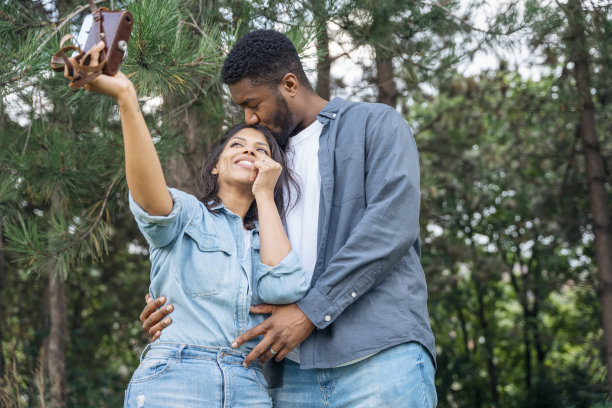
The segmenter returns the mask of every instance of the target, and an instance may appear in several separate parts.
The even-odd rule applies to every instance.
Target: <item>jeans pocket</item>
[[[250,371],[253,378],[256,383],[262,390],[266,391],[266,394],[268,391],[267,382],[265,378],[261,369],[258,369],[253,367],[249,367],[248,370]]]
[[[131,383],[139,383],[151,380],[161,376],[167,373],[171,369],[173,359],[169,358],[145,358],[140,364],[134,373],[130,382]]]

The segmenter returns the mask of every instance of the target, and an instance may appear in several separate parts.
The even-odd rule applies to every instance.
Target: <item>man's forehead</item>
[[[251,79],[245,78],[229,86],[230,92],[235,102],[240,105],[244,105],[254,99],[261,99],[267,97],[272,92],[269,88],[264,85],[257,85],[253,83]]]

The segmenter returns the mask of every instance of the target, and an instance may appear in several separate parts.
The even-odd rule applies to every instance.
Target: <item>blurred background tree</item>
[[[242,114],[218,79],[224,56],[236,39],[253,28],[273,28],[287,33],[303,56],[308,74],[320,95],[381,102],[397,107],[413,128],[421,156],[423,262],[428,279],[430,315],[439,353],[436,381],[442,407],[610,407],[612,351],[611,303],[610,183],[612,76],[612,4],[608,1],[539,1],[499,2],[494,10],[483,1],[412,1],[326,0],[282,1],[168,0],[96,1],[100,6],[129,9],[136,18],[127,60],[121,69],[133,79],[170,185],[189,191],[206,153],[228,126],[240,120]],[[117,109],[110,99],[67,88],[65,79],[49,71],[48,62],[64,33],[77,33],[88,7],[76,0],[6,1],[0,11],[0,241],[0,405],[10,407],[120,407],[124,390],[147,339],[138,322],[148,284],[147,248],[127,208],[121,133]],[[497,64],[474,68],[483,55],[496,56]]]

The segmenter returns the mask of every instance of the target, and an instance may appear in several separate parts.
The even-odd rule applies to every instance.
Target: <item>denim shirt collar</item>
[[[319,113],[316,119],[324,125],[328,124],[330,120],[335,120],[337,116],[338,111],[347,103],[344,99],[337,97],[329,102]]]
[[[220,210],[227,216],[233,216],[237,217],[238,216],[231,211],[221,202],[220,203],[212,207],[211,206],[211,210]],[[255,227],[250,231],[259,233],[259,226],[258,221],[255,221]]]

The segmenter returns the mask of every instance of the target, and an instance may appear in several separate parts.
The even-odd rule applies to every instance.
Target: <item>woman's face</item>
[[[253,163],[257,158],[264,156],[270,157],[270,147],[264,135],[256,129],[250,128],[246,128],[239,131],[228,140],[220,155],[216,165],[212,170],[212,174],[217,176],[220,189],[228,185],[252,185],[252,181],[250,180]]]

